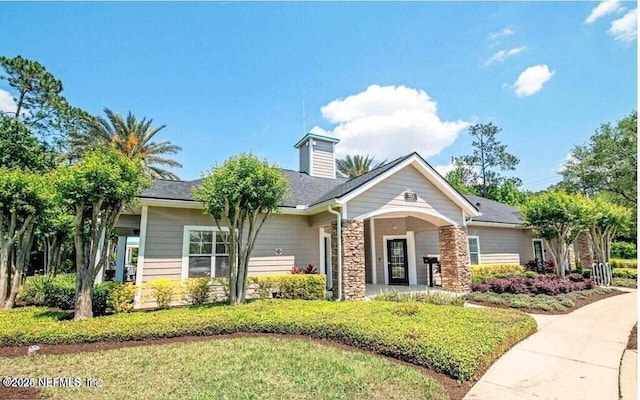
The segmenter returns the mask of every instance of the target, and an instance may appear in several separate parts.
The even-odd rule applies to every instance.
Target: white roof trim
[[[474,227],[489,227],[504,228],[525,229],[529,229],[529,227],[519,224],[506,223],[492,222],[476,221],[472,220],[467,222],[467,226]]]
[[[450,225],[459,226],[459,224],[453,220],[435,211],[419,208],[406,206],[408,207],[393,207],[381,208],[355,217],[354,220],[362,220],[374,217],[382,216],[386,214],[396,214],[404,216],[412,216],[426,221],[438,226],[443,226]],[[445,224],[437,225],[431,221],[425,218],[425,216],[432,217],[445,222]]]
[[[163,207],[172,208],[195,209],[204,210],[204,206],[201,202],[185,200],[159,199],[151,198],[139,198],[139,202],[141,206]],[[279,207],[279,213],[290,215],[312,215],[324,211],[328,205],[341,204],[333,199],[305,209],[299,209],[295,207]]]
[[[428,164],[416,154],[413,154],[402,162],[386,171],[380,175],[349,193],[340,198],[341,202],[347,202],[368,190],[380,182],[386,179],[398,171],[410,165],[412,165],[428,179],[432,184],[470,216],[476,217],[482,214],[454,189]]]

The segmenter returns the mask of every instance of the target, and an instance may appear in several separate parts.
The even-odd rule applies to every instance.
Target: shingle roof
[[[334,179],[315,177],[297,171],[281,169],[282,173],[290,183],[290,188],[287,198],[281,206],[294,208],[298,205],[312,206],[336,198],[342,197],[372,180],[409,158],[416,153],[412,153],[387,163],[358,177],[350,179],[338,177]],[[462,195],[473,205],[480,203],[479,209],[482,215],[473,219],[474,221],[516,224],[523,223],[517,208],[478,196],[468,195]],[[156,180],[151,188],[147,189],[140,194],[139,198],[147,198],[173,200],[194,201],[192,194],[192,189],[200,185],[201,179],[190,181]]]
[[[521,224],[523,223],[520,212],[516,207],[494,201],[483,197],[472,195],[464,195],[470,203],[476,206],[482,214],[481,216],[472,218],[474,221],[485,222],[491,222],[511,224]],[[480,206],[477,205],[479,202]]]
[[[286,207],[295,207],[298,205],[306,205],[315,204],[315,200],[336,187],[344,183],[348,179],[339,177],[334,179],[314,177],[307,174],[291,170],[281,169],[281,172],[290,183],[290,187],[288,195],[285,201],[281,206]],[[191,181],[182,181],[156,180],[152,187],[142,192],[138,197],[172,200],[179,200],[194,201],[191,190],[201,184],[201,179]]]

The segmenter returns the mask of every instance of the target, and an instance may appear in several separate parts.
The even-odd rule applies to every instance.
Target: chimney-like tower
[[[316,126],[315,126],[299,141],[293,146],[299,150],[299,171],[309,174],[310,176],[336,179],[335,152],[335,144],[340,141],[328,132]]]

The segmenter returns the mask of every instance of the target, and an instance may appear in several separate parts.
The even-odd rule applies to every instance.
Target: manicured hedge
[[[326,275],[322,274],[277,274],[279,275],[257,276],[249,277],[249,283],[256,284],[258,297],[263,299],[270,298],[274,295],[277,297],[287,299],[312,300],[320,300],[325,298],[326,290]]]
[[[340,302],[285,300],[261,300],[238,306],[216,305],[114,315],[82,320],[60,320],[64,315],[49,312],[46,308],[27,307],[0,311],[0,345],[25,345],[137,340],[190,335],[211,335],[241,332],[259,333],[296,334],[321,339],[328,339],[427,367],[460,380],[467,380],[473,377],[475,372],[486,367],[512,346],[536,330],[535,320],[526,314],[511,310],[466,308],[416,303],[411,305],[411,312],[406,312],[407,303],[382,302]]]
[[[473,283],[481,283],[489,279],[502,278],[512,276],[523,276],[525,272],[525,268],[518,264],[482,264],[478,265],[471,265],[471,275]]]
[[[613,268],[612,271],[612,276],[615,278],[636,279],[637,279],[637,269],[629,268]]]
[[[571,274],[564,278],[560,278],[547,276],[538,276],[533,278],[521,277],[511,277],[488,280],[482,283],[472,284],[472,291],[477,292],[511,293],[514,294],[540,294],[555,295],[563,293],[569,293],[574,291],[591,289],[595,287],[595,282],[590,279],[585,279],[581,274]]]
[[[60,274],[53,277],[43,275],[27,277],[21,291],[18,296],[18,300],[34,305],[56,307],[65,310],[69,310],[74,308],[75,298],[75,274]],[[92,301],[93,314],[98,315],[105,315],[110,292],[121,284],[113,282],[106,282],[94,286]]]
[[[610,264],[612,268],[628,268],[637,269],[637,259],[616,259],[612,258],[611,260],[610,258]]]

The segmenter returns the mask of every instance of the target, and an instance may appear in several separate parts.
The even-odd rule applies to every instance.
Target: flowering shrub
[[[555,295],[565,293],[569,293],[574,291],[591,289],[596,286],[593,280],[584,278],[579,274],[571,274],[565,278],[560,278],[545,276],[539,276],[531,278],[517,276],[488,280],[482,283],[472,285],[472,291],[477,292],[511,293],[514,294],[540,294]]]
[[[291,274],[316,274],[318,273],[317,268],[310,264],[307,266],[294,266],[291,271]]]

